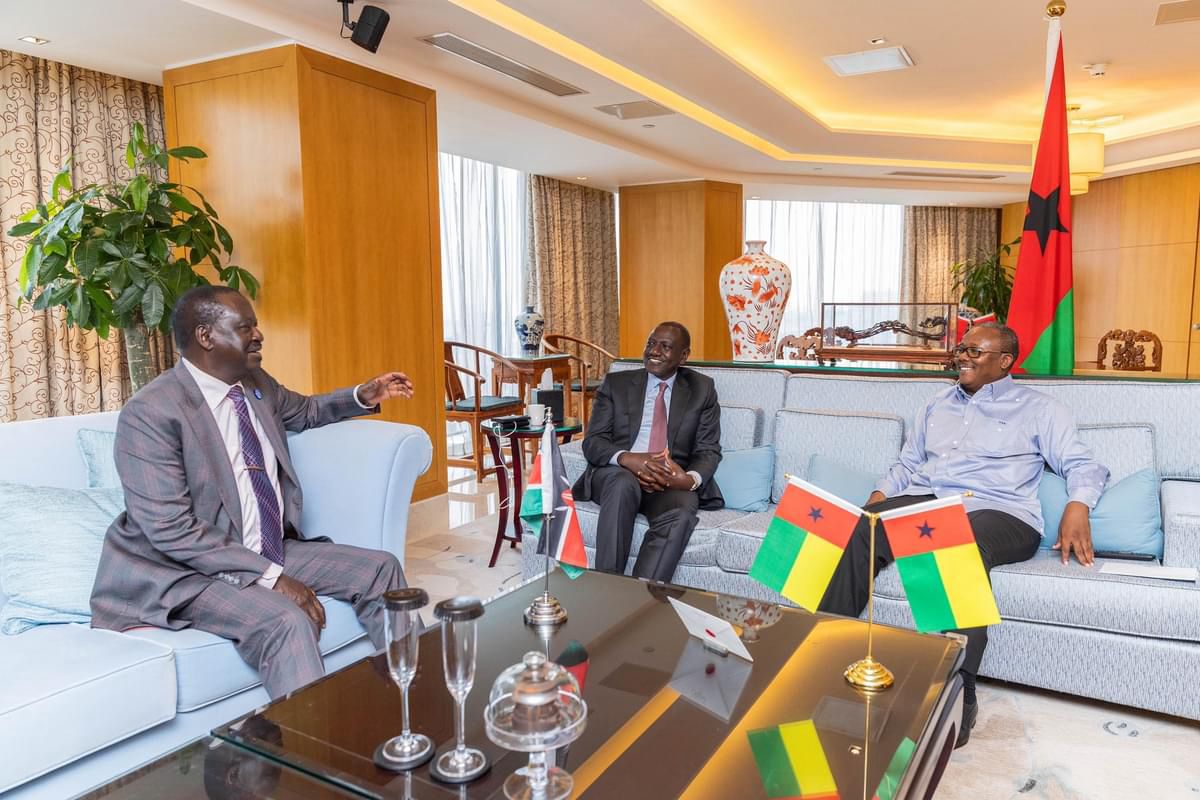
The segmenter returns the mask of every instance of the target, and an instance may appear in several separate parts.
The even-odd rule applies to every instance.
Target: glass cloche
[[[551,661],[541,652],[532,651],[525,654],[522,662],[507,669],[495,680],[485,712],[486,733],[492,741],[509,750],[530,753],[529,764],[510,776],[504,784],[505,796],[511,800],[561,800],[570,796],[573,783],[569,772],[547,764],[547,752],[566,745],[578,738],[585,729],[587,709],[576,680],[566,669]]]

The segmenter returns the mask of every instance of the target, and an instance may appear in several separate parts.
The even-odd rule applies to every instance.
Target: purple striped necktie
[[[258,505],[262,555],[279,565],[284,563],[283,535],[278,499],[270,479],[265,470],[264,457],[260,441],[254,429],[245,400],[243,389],[240,385],[233,385],[227,395],[233,402],[237,416],[241,447],[244,463],[249,473],[254,495]]]

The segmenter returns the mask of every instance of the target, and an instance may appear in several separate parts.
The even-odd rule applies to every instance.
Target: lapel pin
[[[263,396],[261,390],[256,388],[253,392],[256,399],[261,400],[263,399]]]

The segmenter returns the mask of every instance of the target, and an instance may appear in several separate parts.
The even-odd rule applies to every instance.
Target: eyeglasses
[[[987,350],[981,348],[969,346],[958,345],[952,351],[953,355],[958,356],[965,353],[970,359],[978,359],[982,354],[987,353],[1006,354],[1005,351]]]

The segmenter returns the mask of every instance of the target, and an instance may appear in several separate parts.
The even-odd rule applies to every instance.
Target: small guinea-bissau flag
[[[758,771],[769,798],[803,798],[807,800],[837,800],[839,794],[813,720],[805,720],[767,729],[751,731],[747,733]]]
[[[788,482],[749,574],[753,578],[810,611],[815,611],[821,601],[857,523],[862,514],[862,509],[796,477],[788,476]]]
[[[1014,371],[1041,374],[1072,374],[1074,366],[1074,324],[1073,303],[1072,226],[1068,132],[1060,20],[1056,17],[1050,21],[1047,45],[1047,82],[1046,103],[1031,182],[1009,309],[1006,322],[1018,335],[1022,351]]]
[[[915,620],[917,631],[924,632],[976,627],[1000,623],[1000,617],[966,511],[959,495],[882,512],[880,516]]]
[[[545,554],[548,546],[550,556],[559,562],[565,574],[574,579],[588,568],[587,555],[570,485],[553,425],[547,424],[537,454],[531,469],[528,486],[522,498],[520,516],[537,537],[537,554]],[[549,524],[543,530],[543,519],[550,516]]]

